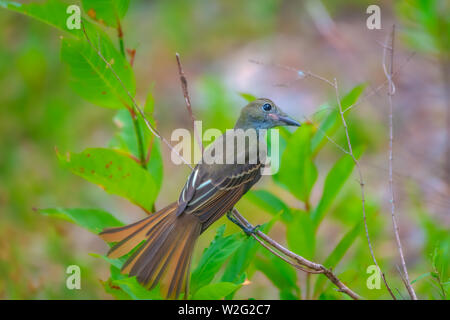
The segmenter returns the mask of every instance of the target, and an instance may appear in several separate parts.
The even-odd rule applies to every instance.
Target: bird
[[[257,153],[256,158],[250,156],[260,145],[260,135],[256,134],[258,144],[250,141],[237,151],[237,144],[233,141],[235,156],[244,155],[244,161],[218,161],[214,162],[200,161],[193,169],[180,193],[178,200],[141,220],[125,226],[104,229],[99,235],[104,241],[115,243],[110,249],[107,256],[113,259],[122,257],[137,248],[128,258],[121,268],[121,273],[135,276],[138,282],[150,290],[160,285],[161,294],[167,299],[178,299],[183,292],[185,300],[188,296],[191,258],[197,238],[210,226],[226,213],[228,218],[239,226],[249,236],[258,226],[251,229],[239,223],[232,215],[232,209],[240,199],[261,177],[261,170],[265,165],[264,153]],[[251,129],[257,133],[279,126],[301,126],[301,124],[287,115],[271,99],[261,98],[249,102],[241,111],[234,128],[227,132],[245,132]],[[227,142],[225,133],[203,151],[202,160],[209,154],[220,160],[222,150],[227,149],[218,143]]]

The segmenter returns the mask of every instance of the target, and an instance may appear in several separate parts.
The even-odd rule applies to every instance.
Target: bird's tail
[[[181,292],[185,293],[184,298],[187,298],[191,257],[196,240],[201,232],[201,225],[199,220],[194,216],[187,214],[176,217],[177,203],[173,203],[165,208],[135,223],[122,227],[106,229],[99,234],[106,242],[117,242],[108,253],[108,257],[117,258],[126,254],[142,242],[145,241],[128,259],[124,264],[121,271],[132,276],[136,276],[137,280],[147,288],[152,289],[159,283],[163,294],[169,299],[177,299]]]

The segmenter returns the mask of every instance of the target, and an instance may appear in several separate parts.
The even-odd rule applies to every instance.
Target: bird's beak
[[[291,126],[296,126],[298,127],[302,125],[297,121],[293,119],[286,115],[279,115],[277,119],[286,125]]]

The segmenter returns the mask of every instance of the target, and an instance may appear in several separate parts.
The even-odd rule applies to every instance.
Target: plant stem
[[[128,110],[132,119],[137,141],[139,157],[141,166],[146,170],[147,166],[146,155],[144,149],[142,133],[140,126],[139,120],[136,113],[134,112],[133,108],[128,107]],[[121,20],[117,19],[117,27],[119,43],[120,51],[123,57],[126,59],[124,44],[123,36],[123,32],[120,21]]]
[[[393,75],[394,53],[395,25],[393,25],[391,34],[386,41],[383,52],[383,69],[389,84],[388,91],[389,113],[389,188],[391,208],[391,215],[396,242],[400,257],[404,280],[405,285],[412,300],[417,300],[417,297],[413,287],[410,283],[402,246],[399,234],[399,229],[395,212],[395,202],[393,186],[393,96],[395,92],[395,87],[392,79]],[[390,53],[389,56],[390,59],[389,68],[386,67],[386,52],[388,49]]]
[[[137,141],[138,145],[138,149],[140,162],[142,167],[145,169],[147,168],[147,163],[146,156],[144,148],[142,133],[138,117],[134,111],[132,111],[134,110],[130,108],[128,109],[132,118]]]
[[[120,50],[121,54],[125,57],[125,50],[123,36],[123,32],[120,21],[117,17],[117,27],[119,43]]]

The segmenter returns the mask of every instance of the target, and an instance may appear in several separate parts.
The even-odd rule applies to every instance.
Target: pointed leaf
[[[332,136],[335,131],[342,126],[342,124],[338,110],[338,106],[334,102],[334,108],[325,116],[324,120],[320,123],[319,128],[314,135],[311,140],[311,146],[313,154],[316,154],[323,146],[327,141],[326,135]],[[345,96],[341,98],[341,104],[343,111],[349,107],[357,102],[360,96],[363,92],[367,84],[361,84],[356,86],[349,92]],[[330,108],[328,105],[326,108]]]
[[[312,221],[308,213],[301,211],[293,211],[294,220],[288,225],[287,234],[287,240],[289,248],[298,254],[310,260],[314,258],[315,248],[315,235],[314,226]]]
[[[97,209],[87,209],[75,208],[71,209],[63,208],[47,208],[45,209],[38,209],[38,213],[45,215],[60,218],[78,225],[96,234],[108,227],[116,227],[121,226],[124,224],[116,218],[111,214],[105,211]]]
[[[281,218],[283,222],[287,223],[291,222],[293,218],[289,207],[279,198],[273,194],[268,191],[264,190],[251,190],[245,195],[245,199],[249,200],[265,211],[270,213],[274,215],[281,213]]]
[[[221,299],[237,290],[241,286],[230,282],[220,282],[218,283],[209,284],[197,290],[193,297],[194,300],[217,300]]]
[[[124,17],[128,9],[130,0],[81,0],[84,11],[92,18],[108,26],[117,27],[119,22],[118,21]]]
[[[224,263],[236,250],[242,243],[242,234],[235,234],[224,237],[223,234],[225,229],[225,225],[223,225],[218,228],[216,236],[209,246],[204,252],[197,267],[193,272],[191,278],[192,283],[191,288],[192,292],[194,293],[200,288],[210,283],[213,279]]]
[[[69,67],[71,78],[71,86],[80,96],[94,104],[104,107],[117,109],[132,105],[132,101],[128,95],[127,91],[134,97],[135,91],[135,81],[133,71],[131,67],[127,61],[114,46],[111,41],[106,35],[100,34],[94,34],[89,37],[93,44],[110,64],[115,72],[121,80],[121,82],[117,79],[113,72],[90,45],[85,39],[62,39],[61,58]],[[123,84],[127,90],[126,91],[122,85]]]
[[[124,197],[148,211],[150,211],[155,200],[157,188],[151,175],[136,162],[126,155],[113,150],[100,148],[91,148],[79,153],[68,153],[67,156],[57,153],[60,163],[66,168],[70,170],[74,173],[93,183],[100,185],[106,192]]]
[[[311,145],[312,125],[305,125],[295,131],[289,139],[285,150],[282,155],[280,169],[278,173],[273,176],[276,181],[288,189],[291,193],[304,202],[308,200],[312,188],[317,178],[318,173],[317,169],[312,160],[311,155]]]
[[[363,225],[361,222],[356,224],[353,228],[346,233],[340,241],[335,248],[326,259],[323,265],[329,268],[335,268],[348,250],[355,241],[357,237],[361,234]],[[318,295],[324,284],[326,280],[325,276],[322,275],[317,279],[314,290],[314,295]]]
[[[297,274],[293,267],[269,252],[264,252],[264,256],[258,256],[254,261],[255,267],[263,273],[280,291],[280,295],[286,297],[287,295],[297,297],[299,293],[299,289],[297,285]]]
[[[67,20],[71,14],[67,14],[67,9],[70,4],[64,2],[59,0],[51,0],[41,3],[30,3],[24,4],[13,1],[4,0],[0,0],[0,6],[13,11],[24,14],[66,32],[77,38],[85,38],[82,29],[67,29]],[[94,26],[87,21],[83,20],[86,30],[90,31],[94,30]]]
[[[322,196],[318,204],[312,213],[312,219],[316,228],[318,227],[324,216],[346,181],[350,176],[354,168],[355,164],[352,158],[348,155],[344,155],[338,160],[330,170],[325,180],[323,189]],[[361,154],[360,150],[354,150],[355,157],[359,158],[360,154]]]

